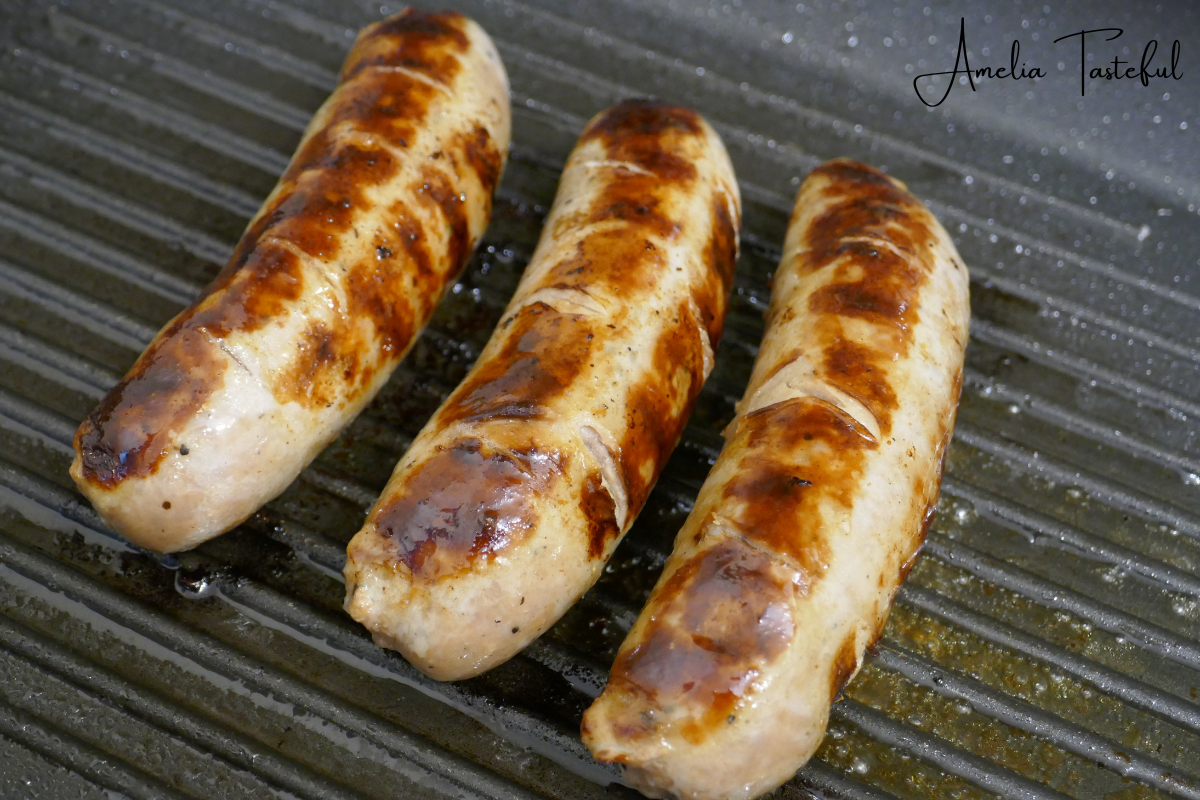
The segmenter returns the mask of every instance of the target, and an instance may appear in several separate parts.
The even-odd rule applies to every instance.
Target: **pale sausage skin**
[[[493,44],[477,24],[458,14],[409,11],[363,29],[343,66],[338,87],[317,112],[286,172],[248,227],[227,266],[196,302],[166,325],[128,373],[78,428],[71,475],[106,522],[136,544],[163,552],[188,549],[235,526],[283,490],[375,395],[409,348],[484,231],[509,145],[510,119],[507,77]]]
[[[583,740],[599,760],[627,764],[626,780],[651,797],[750,799],[790,779],[820,745],[831,704],[880,633],[897,590],[921,545],[938,495],[943,459],[953,429],[969,322],[968,274],[945,230],[901,184],[867,165],[840,159],[817,167],[801,187],[791,218],[781,264],[775,274],[765,336],[751,378],[718,460],[708,477],[649,601],[619,650],[606,689],[583,717]]]
[[[737,255],[741,202],[729,159],[716,133],[693,111],[652,101],[625,101],[591,120],[570,156],[538,245],[502,320],[470,373],[426,425],[398,466],[363,528],[348,546],[346,610],[373,632],[376,643],[396,650],[435,679],[468,678],[509,658],[553,624],[598,578],[608,558],[637,515],[675,445],[713,362]]]

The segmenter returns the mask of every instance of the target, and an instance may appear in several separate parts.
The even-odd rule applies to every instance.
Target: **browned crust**
[[[609,542],[621,534],[615,515],[615,505],[607,490],[602,486],[602,478],[598,472],[588,476],[585,480],[580,504],[580,508],[584,518],[587,522],[588,536],[588,555],[592,560],[601,558],[606,550]]]
[[[838,161],[819,166],[813,173],[831,179],[823,193],[832,203],[805,231],[808,250],[799,267],[800,272],[820,270],[837,261],[833,279],[810,297],[808,311],[819,319],[818,334],[824,356],[818,375],[864,404],[873,413],[883,435],[890,433],[892,414],[899,402],[888,376],[895,358],[906,356],[919,318],[917,309],[920,293],[934,267],[931,248],[935,236],[925,223],[926,213],[919,201],[878,170],[856,162]],[[858,319],[873,326],[871,337],[853,336],[848,330],[844,320]]]
[[[878,448],[878,443],[845,414],[826,403],[805,397],[771,405],[747,416],[728,446],[731,453],[739,453],[736,475],[723,487],[721,499],[713,512],[730,521],[751,542],[785,558],[802,571],[804,586],[811,587],[824,573],[831,549],[826,537],[834,522],[827,514],[849,511],[866,454]]]
[[[447,426],[458,421],[478,422],[490,419],[535,419],[543,416],[547,403],[567,390],[590,355],[595,338],[590,321],[581,315],[563,314],[543,303],[535,303],[521,309],[504,323],[510,328],[504,348],[458,387],[438,412],[439,425]]]
[[[550,406],[574,389],[576,378],[603,349],[604,343],[627,336],[641,314],[669,315],[667,330],[654,343],[653,366],[632,389],[624,429],[612,431],[618,439],[616,451],[628,499],[627,520],[636,517],[681,433],[705,377],[705,352],[701,329],[714,341],[719,337],[737,254],[737,221],[724,188],[715,189],[712,219],[684,219],[677,197],[699,190],[697,169],[687,158],[708,135],[699,117],[689,109],[653,101],[636,100],[620,103],[590,122],[579,142],[600,141],[607,161],[620,165],[606,172],[602,186],[590,202],[560,219],[553,233],[557,238],[583,234],[574,250],[545,271],[538,287],[606,297],[611,306],[603,316],[563,312],[542,301],[520,307],[501,323],[502,347],[459,385],[435,415],[435,425],[443,430],[456,423],[479,426],[494,422],[547,419]],[[650,309],[638,300],[654,293],[668,267],[663,249],[689,225],[713,225],[703,262],[707,274],[691,302],[671,309]],[[614,501],[595,475],[582,488],[581,509],[588,521],[587,551],[594,560],[604,557],[608,543],[621,534],[614,517]],[[403,551],[409,539],[429,540],[418,526],[407,533],[388,499],[377,513],[397,521],[390,533]],[[467,569],[474,551],[459,549],[460,569]]]
[[[730,700],[721,687],[750,681],[780,652],[747,637],[761,621],[766,598],[782,595],[761,583],[765,566],[723,582],[696,579],[702,564],[734,549],[791,572],[791,598],[809,594],[827,572],[841,515],[849,514],[868,456],[883,445],[863,425],[826,401],[804,396],[764,406],[737,419],[718,466],[729,476],[684,548],[705,548],[683,561],[655,590],[640,618],[645,621],[624,644],[610,674],[604,713],[612,734],[625,750],[639,741],[658,741],[669,724],[688,742],[700,743],[732,720]],[[920,299],[934,269],[934,235],[925,208],[902,187],[874,168],[848,161],[834,161],[817,168],[813,174],[830,180],[820,191],[827,205],[805,228],[796,258],[787,268],[803,277],[830,268],[828,279],[800,308],[773,301],[768,326],[787,322],[802,314],[813,320],[813,335],[763,371],[758,387],[802,357],[814,361],[815,377],[857,400],[873,415],[885,440],[900,402],[892,378],[896,360],[909,355]],[[954,418],[950,413],[940,429],[936,476],[914,475],[915,508],[925,512],[894,546],[900,581],[911,567],[932,515]],[[714,647],[696,638],[695,626],[707,616],[723,618],[714,608],[714,586],[720,586],[722,608],[738,608],[743,634]],[[832,700],[859,666],[859,630],[854,629],[837,646],[829,681]],[[894,574],[880,576],[881,585],[899,586]],[[952,400],[957,403],[962,370],[955,377]]]
[[[227,266],[200,298],[163,330],[126,376],[84,421],[74,439],[85,481],[110,489],[126,478],[154,475],[167,452],[165,445],[224,383],[228,360],[215,354],[219,341],[234,332],[254,332],[296,304],[309,289],[297,250],[327,265],[337,259],[358,212],[369,206],[365,190],[393,179],[400,167],[391,148],[405,148],[421,126],[440,85],[448,87],[460,69],[459,56],[470,46],[461,14],[410,11],[366,29],[349,54],[326,126],[307,139],[281,179],[280,189],[246,231]],[[465,181],[475,183],[490,202],[503,158],[484,129],[476,127],[448,144],[444,160],[432,161],[409,195],[437,211],[450,233],[448,252],[431,251],[422,228],[402,201],[390,209],[395,228],[360,232],[375,238],[375,246],[365,259],[344,259],[347,306],[331,323],[314,324],[305,331],[289,368],[268,380],[277,400],[314,408],[353,401],[372,384],[378,370],[406,350],[449,281],[461,270],[472,245],[461,197]],[[354,136],[334,135],[333,125],[350,124]]]
[[[792,640],[790,611],[795,587],[784,570],[779,570],[770,557],[734,539],[724,539],[683,563],[655,593],[648,606],[650,616],[634,648],[623,650],[614,664],[607,690],[629,699],[641,698],[668,719],[679,706],[704,710],[699,714],[683,714],[679,734],[694,745],[703,742],[714,730],[736,721],[736,710],[741,697],[750,694],[750,682],[784,652]],[[633,709],[642,707],[636,701],[620,711],[612,725],[617,736],[634,740],[653,735],[659,721],[653,712],[648,716]]]
[[[563,475],[567,457],[557,452],[541,452],[532,444],[522,449],[494,449],[473,438],[461,438],[450,447],[438,447],[390,502],[373,516],[378,532],[389,540],[395,566],[402,563],[414,576],[430,581],[455,573],[475,559],[489,557],[522,541],[539,520],[536,499]]]

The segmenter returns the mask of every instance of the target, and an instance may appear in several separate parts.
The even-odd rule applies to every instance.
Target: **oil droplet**
[[[211,596],[216,592],[218,585],[218,577],[213,571],[181,569],[175,575],[175,587],[178,593],[187,599],[198,600]]]

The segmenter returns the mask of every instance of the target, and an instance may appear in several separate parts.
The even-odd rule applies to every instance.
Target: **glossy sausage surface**
[[[231,528],[281,492],[376,394],[412,343],[483,233],[508,149],[510,124],[507,78],[495,48],[479,25],[458,14],[407,11],[362,30],[343,67],[338,87],[317,112],[284,175],[248,227],[230,261],[203,296],[164,327],[129,372],[78,428],[71,476],[106,521],[133,542],[161,552],[184,550]]]
[[[373,632],[376,643],[402,652],[413,664],[439,680],[470,677],[508,658],[547,629],[595,580],[643,504],[683,429],[699,389],[711,369],[736,259],[740,201],[730,162],[716,133],[693,111],[652,101],[626,101],[591,120],[569,158],[537,248],[502,320],[470,373],[420,433],[348,550],[346,610]]]
[[[764,341],[724,448],[703,487],[651,597],[618,653],[607,687],[583,718],[583,739],[599,760],[627,764],[627,779],[650,797],[750,798],[784,783],[813,754],[823,737],[831,704],[885,624],[893,597],[920,547],[937,498],[943,461],[955,419],[969,319],[968,274],[945,230],[901,184],[867,165],[839,159],[814,169],[799,191],[774,285]]]

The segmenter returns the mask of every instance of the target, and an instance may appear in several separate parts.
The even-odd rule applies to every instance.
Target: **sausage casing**
[[[968,274],[949,237],[930,213],[898,182],[863,164],[839,159],[815,169],[800,189],[774,285],[764,340],[724,448],[703,487],[648,603],[618,652],[607,687],[583,718],[583,739],[599,760],[626,763],[628,780],[652,797],[743,798],[756,796],[786,781],[817,750],[833,701],[883,627],[893,598],[923,540],[939,489],[943,458],[953,428],[969,321]]]
[[[461,270],[486,225],[508,148],[510,125],[507,77],[493,44],[479,26],[459,14],[407,11],[362,30],[343,67],[338,87],[317,112],[286,172],[248,227],[229,263],[199,299],[166,325],[128,373],[78,428],[71,476],[107,522],[133,542],[161,552],[183,550],[233,527],[283,490],[381,388],[432,313],[447,286]]]
[[[470,373],[419,434],[348,550],[346,610],[373,632],[377,644],[401,651],[414,665],[440,680],[470,677],[508,658],[543,632],[590,586],[641,508],[678,439],[712,363],[736,259],[741,203],[729,159],[716,133],[693,111],[652,101],[626,101],[592,119],[566,163],[556,199],[535,252],[501,321]]]

